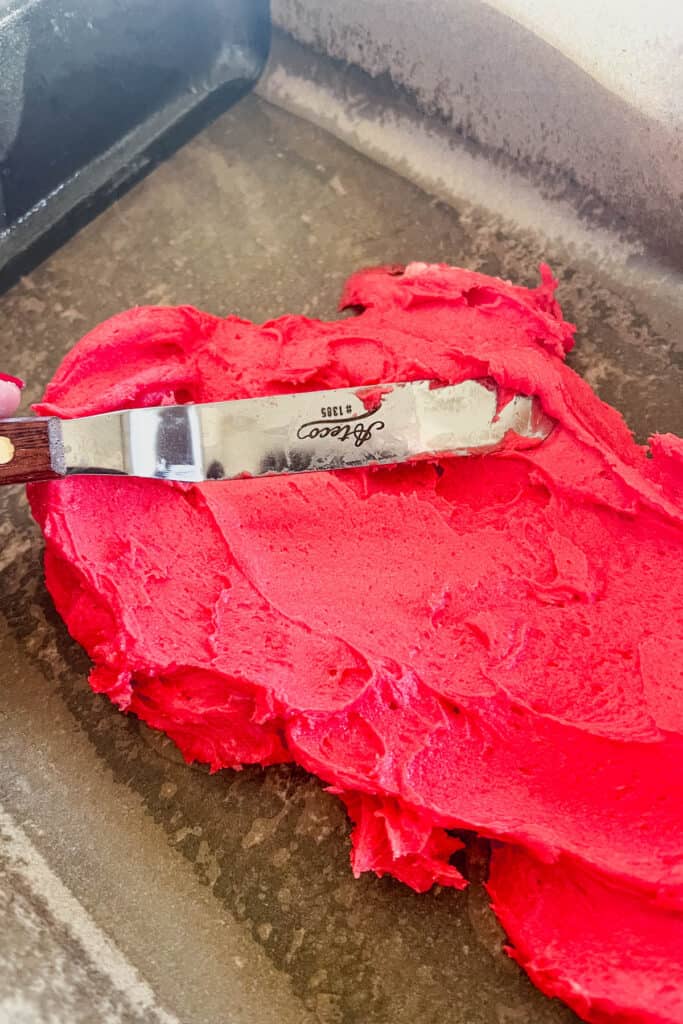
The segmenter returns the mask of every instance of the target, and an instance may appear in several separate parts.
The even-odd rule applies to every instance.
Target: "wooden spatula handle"
[[[0,420],[0,485],[45,480],[60,477],[59,473],[54,470],[50,442],[51,431],[50,429],[51,417],[31,417]]]

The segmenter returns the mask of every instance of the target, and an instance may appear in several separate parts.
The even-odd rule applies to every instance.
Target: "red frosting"
[[[683,1022],[683,443],[672,435],[655,437],[648,451],[636,445],[621,418],[563,363],[574,329],[563,321],[548,268],[534,291],[452,267],[417,265],[360,272],[347,283],[341,305],[363,307],[362,316],[329,323],[289,315],[260,326],[232,317],[222,319],[188,308],[138,308],[111,319],[87,335],[65,359],[36,411],[69,417],[140,405],[215,400],[429,377],[447,382],[490,375],[505,389],[537,394],[558,425],[549,439],[535,450],[390,468],[192,485],[86,476],[31,487],[32,508],[46,536],[46,580],[62,617],[93,659],[92,687],[173,737],[186,757],[221,767],[295,760],[325,780],[344,801],[353,821],[353,870],[392,874],[422,892],[434,882],[459,887],[465,883],[449,859],[459,843],[448,830],[469,828],[495,840],[489,889],[514,955],[544,992],[562,997],[589,1021]]]

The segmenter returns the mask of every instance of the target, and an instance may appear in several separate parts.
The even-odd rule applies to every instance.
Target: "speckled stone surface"
[[[86,686],[87,658],[66,633],[43,587],[40,540],[20,488],[0,494],[0,911],[0,1022],[181,1022],[185,1024],[438,1024],[567,1024],[576,1017],[539,994],[502,951],[502,937],[476,881],[465,894],[436,890],[421,897],[392,880],[350,876],[348,824],[339,803],[303,772],[289,767],[209,775],[201,766],[186,767],[171,743],[115,710]],[[561,282],[560,299],[581,330],[572,364],[623,413],[641,438],[654,429],[683,432],[681,322],[674,308],[662,310],[546,244],[541,236],[510,235],[482,209],[442,204],[313,127],[251,96],[215,123],[1,298],[0,369],[28,378],[28,400],[36,399],[64,353],[81,334],[110,314],[138,303],[192,303],[207,310],[262,319],[287,311],[331,317],[344,278],[361,264],[442,259],[532,284],[538,260],[548,255]],[[470,877],[482,878],[486,851],[475,843],[468,854]]]

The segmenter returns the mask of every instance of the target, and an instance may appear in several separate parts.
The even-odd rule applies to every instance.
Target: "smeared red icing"
[[[359,399],[363,404],[367,412],[372,412],[379,408],[383,397],[387,394],[391,393],[393,389],[389,386],[373,386],[360,389],[355,393]]]
[[[458,844],[445,830],[464,827],[496,839],[489,890],[517,958],[546,993],[559,995],[590,1021],[683,1021],[683,582],[683,444],[671,435],[653,439],[649,455],[634,443],[621,418],[563,363],[573,329],[563,321],[548,268],[538,289],[528,290],[455,268],[412,264],[403,275],[382,268],[353,276],[341,303],[365,308],[360,317],[327,324],[289,315],[259,327],[234,317],[219,319],[189,308],[137,308],[114,318],[87,335],[63,362],[37,411],[69,416],[164,402],[203,401],[426,378],[447,382],[490,375],[505,389],[537,394],[558,425],[548,441],[532,450],[382,469],[184,486],[121,479],[77,478],[32,487],[31,504],[46,536],[46,579],[61,615],[93,659],[92,687],[172,736],[186,756],[220,767],[294,759],[332,785],[355,820],[353,868],[393,874],[422,892],[434,881],[458,887],[464,882],[448,859]]]

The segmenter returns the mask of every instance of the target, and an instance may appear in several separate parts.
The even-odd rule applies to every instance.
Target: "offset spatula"
[[[517,394],[499,408],[497,388],[488,381],[468,380],[460,384],[440,386],[430,381],[396,383],[212,403],[133,409],[73,419],[50,417],[0,420],[0,483],[18,483],[85,474],[118,475],[190,482],[339,469],[403,462],[438,456],[462,456],[496,451],[512,436],[526,446],[545,440],[553,426],[535,398]]]

